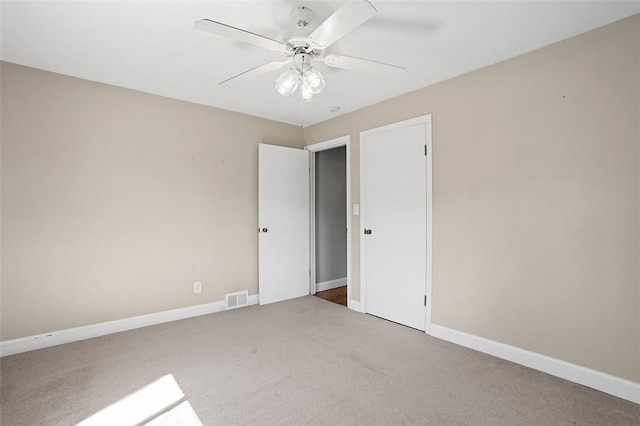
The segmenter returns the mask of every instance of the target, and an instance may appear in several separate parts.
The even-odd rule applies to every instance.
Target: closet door
[[[361,195],[362,211],[361,278],[365,295],[365,312],[424,331],[426,323],[427,265],[427,171],[426,150],[427,122],[411,120],[361,133]]]

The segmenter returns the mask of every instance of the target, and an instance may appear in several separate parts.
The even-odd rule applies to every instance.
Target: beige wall
[[[433,322],[640,382],[640,41],[640,15],[616,24],[305,129],[305,143],[310,144],[347,134],[352,135],[352,202],[359,201],[358,132],[427,113],[433,114],[434,162],[434,215]],[[301,146],[301,128],[3,63],[1,67],[2,263],[1,340],[220,300],[225,292],[257,288],[257,142]],[[353,232],[354,299],[359,299],[359,233]],[[203,294],[193,295],[193,281],[203,281]],[[352,229],[361,228],[355,216]]]
[[[433,275],[433,323],[548,355],[640,383],[640,196],[640,124],[640,14],[627,19],[556,44],[305,129],[306,145],[349,134],[352,139],[352,202],[359,201],[359,131],[417,116],[432,113],[434,162]],[[353,296],[359,300],[359,232],[353,232]],[[357,217],[353,217],[352,229],[361,229]]]
[[[13,65],[2,62],[2,275],[1,336],[3,340],[221,300],[225,293],[249,288],[251,294],[257,294],[257,144],[261,142],[302,147],[303,131],[298,127]],[[203,282],[203,293],[193,294],[193,281]]]

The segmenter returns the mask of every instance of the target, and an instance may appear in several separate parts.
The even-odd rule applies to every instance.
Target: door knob
[[[264,233],[268,232],[268,228],[262,228],[262,232]]]
[[[370,229],[364,229],[364,234],[366,235],[370,235],[372,232],[372,230]]]

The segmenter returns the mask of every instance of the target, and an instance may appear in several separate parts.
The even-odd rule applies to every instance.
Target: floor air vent
[[[248,306],[248,301],[249,297],[248,290],[240,291],[241,292],[231,293],[225,294],[225,303],[226,309],[232,309],[240,307]]]

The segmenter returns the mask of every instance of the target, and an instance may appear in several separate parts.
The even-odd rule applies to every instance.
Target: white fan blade
[[[220,86],[231,86],[238,83],[255,78],[259,76],[275,70],[279,69],[283,67],[287,64],[291,62],[291,60],[286,61],[275,61],[261,65],[225,80],[219,83]]]
[[[368,60],[336,54],[329,54],[324,58],[324,62],[329,66],[332,67],[383,75],[398,75],[406,70],[404,67]]]
[[[365,0],[359,0],[348,2],[335,12],[314,31],[310,36],[311,40],[320,49],[325,49],[356,28],[374,16],[377,11],[369,1]]]
[[[215,34],[244,42],[272,50],[279,51],[283,51],[286,49],[286,45],[281,42],[264,36],[240,29],[218,22],[207,19],[202,19],[195,22],[194,27],[197,29],[209,32]]]

